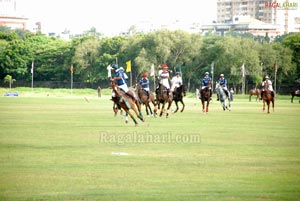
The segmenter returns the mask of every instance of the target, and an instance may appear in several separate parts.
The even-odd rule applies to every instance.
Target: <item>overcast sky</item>
[[[108,35],[114,33],[127,30],[130,26],[143,21],[151,21],[157,24],[165,24],[177,20],[186,23],[198,22],[201,23],[216,20],[216,0],[209,0],[205,1],[195,0],[83,0],[85,1],[79,0],[74,1],[70,0],[17,0],[17,10],[22,13],[33,22],[41,21],[42,25],[43,31],[61,33],[64,29],[68,29],[73,33],[81,33],[84,31],[88,30],[92,27],[96,27],[97,31]]]

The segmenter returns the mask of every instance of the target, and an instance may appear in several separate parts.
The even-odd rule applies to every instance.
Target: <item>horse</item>
[[[292,95],[291,99],[291,103],[293,103],[294,96],[299,97],[300,97],[300,90],[295,90],[291,92],[291,97]],[[300,104],[300,99],[299,102]]]
[[[231,111],[230,96],[226,94],[222,86],[217,82],[216,84],[216,88],[215,88],[217,93],[219,94],[219,98],[220,102],[222,105],[224,111],[227,110]],[[230,93],[229,90],[228,93]]]
[[[149,96],[150,96],[149,98],[145,90],[142,89],[139,83],[137,83],[136,86],[136,93],[138,96],[140,102],[145,105],[146,109],[146,112],[149,117],[149,113],[150,110],[150,114],[156,116],[156,112],[157,110],[156,105],[157,105],[153,94],[150,90],[149,92]],[[154,107],[154,111],[152,113],[151,105],[150,107],[150,102],[152,103]],[[149,110],[148,112],[148,108]]]
[[[129,113],[129,115],[134,122],[136,127],[138,124],[138,123],[133,115],[130,111],[130,109],[132,109],[140,120],[144,122],[144,120],[143,116],[141,112],[141,106],[137,100],[134,100],[129,96],[122,90],[118,87],[116,83],[112,81],[111,84],[113,91],[112,99],[111,99],[117,106],[120,110],[122,108],[126,113],[126,117]],[[126,119],[126,124],[127,122],[127,117]]]
[[[250,89],[249,92],[249,102],[251,102],[251,97],[254,95],[256,95],[256,101],[259,100],[260,102],[261,96],[261,90],[259,89],[254,88],[256,89]]]
[[[179,86],[181,87],[177,87],[174,89],[173,96],[173,101],[174,101],[176,106],[176,110],[173,112],[175,113],[177,112],[179,108],[178,106],[178,102],[181,102],[182,106],[183,106],[181,110],[181,112],[183,112],[185,107],[185,105],[183,101],[183,96],[186,96],[186,89],[184,85]]]
[[[272,101],[272,105],[273,111],[274,113],[274,94],[271,93],[273,92],[269,90],[269,85],[267,81],[264,86],[264,89],[262,97],[263,101],[263,111],[265,111],[265,104],[267,104],[268,110],[267,114],[268,113],[269,115],[270,111],[270,104]]]
[[[159,116],[161,117],[164,111],[165,104],[168,103],[166,115],[166,118],[168,118],[169,114],[168,112],[171,106],[173,100],[172,93],[168,94],[169,93],[166,87],[159,83],[159,85],[157,89],[156,90],[156,102],[158,106],[158,109],[160,109],[160,104],[162,104],[162,108],[161,109],[160,114]]]
[[[211,96],[211,81],[209,81],[208,84],[208,86],[203,89],[200,90],[200,97],[202,104],[202,111],[207,113],[208,111],[209,104],[211,99],[210,94]],[[206,103],[206,108],[205,105],[205,101]]]

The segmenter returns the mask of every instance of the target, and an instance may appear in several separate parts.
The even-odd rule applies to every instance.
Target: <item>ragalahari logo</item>
[[[286,2],[282,3],[278,2],[274,1],[276,2],[265,2],[265,8],[283,9],[289,9],[294,10],[298,9],[298,3],[296,2]]]

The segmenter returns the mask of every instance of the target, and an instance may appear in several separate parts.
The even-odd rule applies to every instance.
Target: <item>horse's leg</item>
[[[169,114],[169,110],[171,106],[172,102],[173,101],[168,101],[168,105],[166,114],[166,118],[168,118]]]
[[[268,111],[268,115],[270,113],[269,108],[270,110],[270,103],[269,99],[267,103]]]
[[[265,110],[265,100],[263,98],[263,113]]]
[[[145,104],[146,115],[149,116],[149,113],[147,105]]]
[[[128,113],[126,111],[125,118],[125,123],[128,123]]]
[[[182,102],[183,108],[182,107],[181,112],[183,112],[185,107],[185,105],[183,101],[184,100],[180,100],[181,104]]]
[[[205,102],[202,98],[201,100],[202,106],[202,112],[205,112]]]
[[[143,116],[141,110],[141,103],[140,105],[139,101],[135,100],[134,104],[133,105],[133,106],[136,105],[137,107],[138,112],[137,116],[143,121],[144,121],[143,118]],[[136,109],[135,108],[136,113],[137,113]],[[132,107],[134,108],[136,107],[134,107]]]
[[[149,109],[150,114],[153,115],[153,113],[149,102],[147,101],[146,105],[145,103],[146,107],[147,115],[149,115],[148,110]],[[147,110],[147,108],[148,108],[148,109]]]
[[[227,108],[230,112],[231,110],[231,102],[229,97],[228,100],[228,106]]]
[[[156,100],[153,100],[151,101],[154,107],[153,114],[154,112],[154,116],[156,116],[157,110],[157,105],[155,101]],[[150,104],[149,103],[149,105],[150,105]]]
[[[179,102],[175,101],[176,109],[174,112],[175,114],[178,110],[178,103]]]
[[[291,102],[292,103],[293,103],[294,95],[292,95]]]
[[[249,95],[249,102],[251,102],[251,95]]]
[[[165,102],[162,103],[161,111],[159,116],[161,117],[162,116],[165,104]]]
[[[272,108],[274,113],[274,106],[275,102],[274,104],[274,99],[272,99]]]
[[[209,103],[210,101],[208,99],[206,106],[206,114],[208,111]]]
[[[113,109],[115,118],[116,117],[118,112],[118,109],[115,103],[114,102]]]
[[[134,122],[136,127],[138,124],[138,123],[134,117],[131,112],[130,113],[128,109],[125,110],[127,115],[128,113],[129,115]]]
[[[136,107],[136,103],[131,102],[131,108],[135,113],[138,118],[144,122],[144,119],[142,115],[140,110],[138,110],[140,109]]]

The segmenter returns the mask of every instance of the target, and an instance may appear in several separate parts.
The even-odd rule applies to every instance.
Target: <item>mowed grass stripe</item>
[[[0,159],[1,163],[0,178],[0,195],[2,200],[297,200],[300,194],[299,123],[300,106],[296,101],[292,105],[288,97],[282,96],[276,101],[275,112],[268,115],[262,112],[262,104],[254,101],[249,102],[247,96],[236,96],[230,112],[223,112],[219,103],[214,100],[207,115],[202,114],[199,101],[194,98],[185,98],[186,110],[182,113],[171,114],[170,118],[160,117],[148,117],[135,128],[131,119],[127,125],[120,115],[114,117],[112,110],[112,103],[107,95],[99,99],[88,94],[88,103],[83,96],[67,97],[0,97],[0,116],[1,125],[0,144]],[[200,137],[200,141],[190,141],[192,136]],[[137,141],[136,136],[142,138],[154,141]],[[129,153],[125,156],[112,154],[112,153]],[[106,135],[107,139],[101,139],[101,134]],[[164,142],[160,136],[167,136]]]

